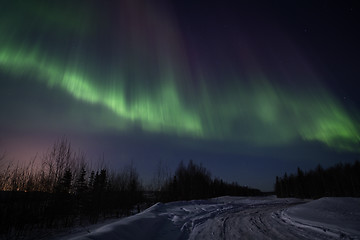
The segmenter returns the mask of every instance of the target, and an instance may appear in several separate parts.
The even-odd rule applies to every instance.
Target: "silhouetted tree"
[[[71,193],[72,173],[70,169],[65,169],[65,170],[62,177],[60,179],[58,184],[56,188],[56,192],[65,193]]]
[[[82,166],[78,177],[76,180],[75,185],[75,189],[76,193],[80,194],[86,191],[87,189],[86,175],[86,171],[85,166]]]

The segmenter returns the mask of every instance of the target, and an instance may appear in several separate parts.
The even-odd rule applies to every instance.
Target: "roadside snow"
[[[100,240],[117,239],[127,240],[138,239],[158,239],[162,240],[175,239],[288,239],[360,239],[360,199],[348,198],[325,198],[309,202],[297,199],[280,199],[273,197],[223,197],[206,200],[181,201],[164,204],[158,203],[141,213],[103,226],[89,233],[86,232],[76,236],[67,236],[61,239],[85,240],[94,239]]]
[[[307,227],[325,232],[326,232],[330,235],[335,235],[337,236],[346,234],[355,237],[360,237],[360,198],[326,198],[323,198],[300,205],[289,208],[283,212],[283,218],[288,221],[298,226]]]

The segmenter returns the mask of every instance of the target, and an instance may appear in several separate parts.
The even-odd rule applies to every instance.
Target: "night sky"
[[[214,176],[264,190],[272,190],[276,175],[295,172],[297,167],[308,170],[320,164],[326,167],[339,162],[352,162],[360,157],[360,46],[360,8],[350,1],[273,1],[160,1],[123,0],[119,1],[53,1],[13,0],[0,2],[0,151],[5,152],[7,157],[15,162],[25,162],[47,150],[59,137],[66,136],[74,148],[83,150],[92,164],[103,157],[110,168],[116,169],[133,162],[145,183],[151,179],[160,160],[173,171],[180,161],[192,159],[208,168]]]

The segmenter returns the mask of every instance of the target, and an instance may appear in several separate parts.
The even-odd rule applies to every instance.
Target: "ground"
[[[280,199],[273,197],[223,197],[213,199],[176,202],[164,204],[158,203],[141,213],[103,226],[96,229],[66,236],[59,239],[95,239],[99,240],[118,239],[197,239],[360,239],[360,199],[352,198],[323,198],[318,200]]]

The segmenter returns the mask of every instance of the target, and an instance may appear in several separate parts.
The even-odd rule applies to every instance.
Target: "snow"
[[[312,229],[326,232],[330,235],[341,235],[346,233],[353,236],[360,236],[360,199],[356,198],[322,198],[308,203],[290,208],[284,211],[283,216],[286,219],[296,225],[307,226]]]
[[[273,197],[223,197],[206,200],[181,201],[163,204],[159,203],[138,214],[100,227],[93,231],[81,233],[76,236],[67,236],[62,239],[84,240],[95,239],[99,240],[118,239],[130,240],[135,239],[159,239],[163,240],[172,239],[237,239],[241,238],[250,239],[354,239],[360,239],[360,199],[350,198],[324,198],[312,201],[306,201],[298,199],[280,199]]]

